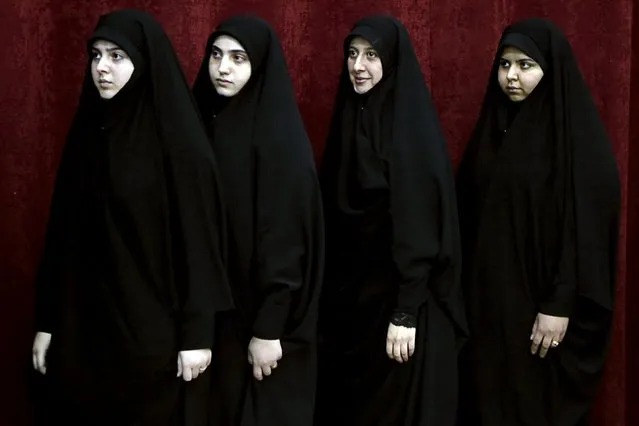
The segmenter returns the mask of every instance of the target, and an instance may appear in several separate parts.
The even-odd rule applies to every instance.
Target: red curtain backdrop
[[[476,119],[498,37],[506,24],[516,19],[534,16],[548,17],[561,26],[569,37],[613,141],[623,181],[624,206],[622,223],[614,341],[593,424],[600,426],[639,426],[639,405],[632,403],[639,387],[639,367],[632,358],[638,348],[639,309],[633,309],[633,300],[639,300],[639,290],[631,285],[639,276],[639,233],[639,226],[631,220],[639,214],[639,126],[637,101],[639,97],[639,60],[632,50],[633,41],[639,44],[639,30],[633,29],[633,0],[189,0],[4,0],[0,1],[0,359],[0,426],[26,426],[32,424],[27,389],[27,375],[33,331],[33,279],[42,246],[53,182],[65,136],[76,106],[86,56],[85,43],[100,14],[122,7],[134,7],[152,12],[162,23],[172,39],[190,81],[194,78],[208,34],[220,20],[235,13],[254,12],[271,22],[280,34],[308,131],[320,162],[341,61],[341,43],[350,26],[359,18],[372,13],[384,12],[394,14],[407,25],[445,129],[451,152],[457,165]]]

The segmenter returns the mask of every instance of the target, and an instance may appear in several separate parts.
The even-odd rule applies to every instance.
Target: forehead
[[[533,59],[531,58],[519,49],[515,47],[511,46],[506,46],[503,50],[501,56],[503,58],[515,60],[521,60],[525,59],[533,61]]]
[[[361,37],[354,37],[350,42],[350,47],[358,49],[366,49],[373,48],[372,44],[365,39]]]
[[[96,40],[92,45],[93,48],[102,50],[111,49],[121,49],[121,47],[112,42],[105,40]]]
[[[217,37],[213,43],[213,45],[219,49],[224,51],[231,50],[235,51],[239,50],[241,51],[245,51],[244,47],[240,44],[238,40],[230,36],[226,35],[222,35]]]

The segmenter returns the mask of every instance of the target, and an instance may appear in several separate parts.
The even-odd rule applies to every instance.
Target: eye
[[[211,52],[211,58],[216,59],[221,59],[222,55],[220,51],[216,49]]]
[[[357,57],[358,53],[356,49],[350,48],[348,52],[348,56],[351,58],[353,58]]]
[[[234,55],[233,58],[236,63],[242,63],[247,59],[243,56],[245,55],[236,54],[238,55]]]
[[[368,51],[367,54],[368,57],[371,58],[377,58],[378,56],[377,52],[373,51]]]
[[[522,61],[521,64],[521,68],[525,70],[525,69],[529,69],[534,67],[535,65],[536,64],[530,61]]]
[[[113,60],[116,62],[120,61],[124,59],[125,59],[125,57],[122,53],[118,52],[113,52],[112,55]]]
[[[499,62],[500,67],[503,68],[509,68],[510,66],[510,62],[508,60],[502,59]]]

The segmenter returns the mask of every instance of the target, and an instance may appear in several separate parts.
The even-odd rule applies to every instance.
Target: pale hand
[[[32,360],[34,369],[42,374],[46,374],[46,357],[50,344],[52,335],[49,333],[41,332],[37,332],[34,339],[32,350]]]
[[[277,363],[282,357],[282,349],[280,340],[266,340],[252,337],[248,347],[248,361],[253,367],[253,374],[255,378],[260,381],[263,380],[264,376],[270,376],[273,369],[277,368]]]
[[[416,328],[412,327],[397,326],[391,323],[390,322],[387,334],[386,347],[386,352],[388,357],[400,363],[407,362],[414,352],[415,348]]]
[[[211,362],[212,354],[211,349],[198,349],[194,350],[180,351],[177,360],[177,377],[182,376],[185,381],[190,381],[197,378],[201,374],[204,372]]]
[[[531,352],[534,356],[539,350],[539,357],[545,358],[549,349],[558,346],[563,340],[568,327],[569,317],[557,317],[538,313],[534,323],[530,339],[532,341],[531,348]]]

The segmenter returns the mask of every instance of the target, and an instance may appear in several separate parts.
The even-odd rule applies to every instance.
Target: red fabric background
[[[551,18],[564,29],[572,43],[614,143],[623,181],[624,205],[614,343],[593,424],[604,426],[639,425],[639,407],[631,402],[639,389],[639,367],[631,361],[638,346],[639,310],[632,308],[632,300],[638,300],[639,290],[628,284],[639,278],[639,262],[632,262],[639,253],[639,226],[630,220],[639,214],[639,122],[630,118],[639,114],[639,58],[631,52],[632,41],[639,43],[639,30],[633,28],[633,0],[296,0],[149,0],[127,1],[105,0],[1,0],[0,5],[0,39],[2,55],[0,73],[0,281],[0,426],[25,426],[31,424],[27,394],[27,373],[33,329],[33,279],[42,244],[54,176],[65,135],[75,108],[85,61],[85,41],[100,14],[118,7],[136,7],[153,13],[163,24],[172,39],[190,80],[194,77],[207,36],[218,21],[234,13],[255,12],[271,22],[281,36],[307,128],[320,160],[341,59],[341,43],[350,26],[361,16],[378,12],[390,12],[402,20],[409,30],[440,115],[455,162],[459,159],[478,114],[495,45],[504,26],[512,20],[538,15]]]

